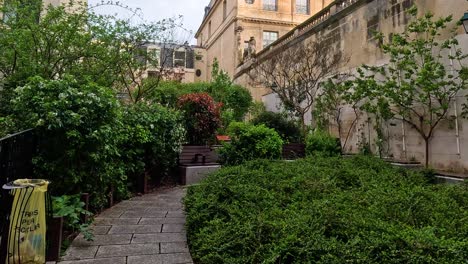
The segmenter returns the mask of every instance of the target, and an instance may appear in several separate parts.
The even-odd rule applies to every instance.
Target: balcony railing
[[[266,48],[257,53],[257,58],[270,51],[287,43],[291,40],[309,31],[313,28],[317,26],[330,18],[337,13],[342,11],[346,9],[354,4],[364,0],[335,0],[335,1],[301,24],[296,27],[292,30],[274,42]]]

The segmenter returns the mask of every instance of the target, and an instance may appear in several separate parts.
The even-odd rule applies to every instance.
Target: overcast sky
[[[192,31],[195,33],[202,21],[205,7],[211,0],[120,0],[119,2],[134,9],[140,8],[146,21],[156,21],[180,15],[183,15],[184,27]],[[94,8],[96,13],[109,14],[117,13],[124,18],[130,17],[131,13],[121,8],[111,8],[107,6]],[[88,0],[90,6],[94,6],[103,0]],[[192,43],[196,42],[192,38]]]

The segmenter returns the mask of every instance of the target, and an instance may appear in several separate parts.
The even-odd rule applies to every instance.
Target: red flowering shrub
[[[220,113],[221,103],[216,103],[210,95],[206,93],[193,93],[181,96],[178,100],[178,108],[183,111],[188,143],[194,145],[203,145],[207,144],[214,139],[216,130],[220,127],[221,123]]]

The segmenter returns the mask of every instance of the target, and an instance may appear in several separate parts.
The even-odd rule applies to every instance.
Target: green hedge
[[[182,83],[166,81],[167,82],[161,82],[159,86],[149,95],[147,99],[153,102],[162,104],[162,105],[173,108],[177,107],[178,98],[183,95],[193,93],[208,93],[215,101],[223,104],[222,110],[232,112],[232,118],[236,121],[242,121],[244,117],[247,113],[252,103],[252,97],[249,91],[244,87],[236,85],[222,85],[215,83],[206,83],[202,82],[196,83]]]
[[[271,161],[253,161],[241,166],[225,168],[209,177],[199,185],[190,187],[185,202],[187,214],[187,229],[190,249],[195,262],[200,264],[239,263],[421,263],[465,263],[468,258],[468,185],[432,185],[420,174],[394,168],[379,160],[369,157],[359,156],[354,158],[315,158],[293,162]]]
[[[134,187],[137,182],[139,176],[145,172],[150,172],[157,184],[167,178],[171,169],[176,166],[178,155],[181,151],[181,146],[185,139],[185,132],[182,114],[156,104],[138,103],[124,107],[122,122],[123,126],[121,133],[122,140],[119,147],[122,159],[125,161],[126,176],[127,174],[130,182]]]
[[[112,90],[89,82],[81,83],[70,77],[66,77],[62,80],[45,80],[39,77],[34,77],[23,87],[16,89],[12,103],[12,115],[8,117],[17,130],[9,133],[34,127],[39,139],[39,154],[34,158],[35,172],[34,177],[52,180],[51,189],[53,195],[74,194],[85,192],[92,194],[91,203],[93,209],[99,209],[107,204],[109,194],[112,189],[115,200],[127,198],[137,176],[158,165],[158,172],[166,173],[176,161],[178,152],[184,139],[184,131],[180,113],[160,107],[142,104],[126,106],[120,104]]]
[[[260,158],[261,159],[279,159],[281,156],[283,141],[276,131],[263,125],[255,126],[247,123],[233,122],[228,129],[228,133],[231,138],[231,142],[224,145],[220,150],[220,156],[222,163],[229,165],[236,165],[251,160]]]
[[[329,134],[323,131],[317,130],[307,135],[306,140],[306,154],[310,156],[320,155],[325,156],[337,156],[341,155],[341,145],[338,138],[334,138]]]
[[[265,111],[254,118],[251,122],[256,125],[264,124],[266,126],[273,129],[278,132],[278,133],[285,142],[292,143],[299,143],[303,142],[302,138],[302,134],[300,129],[296,122],[287,119],[287,117],[280,113],[277,113]]]

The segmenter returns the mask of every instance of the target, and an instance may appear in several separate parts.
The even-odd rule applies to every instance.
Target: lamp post
[[[466,33],[468,34],[468,12],[466,13],[464,13],[464,15],[461,20],[462,23],[464,27]]]

